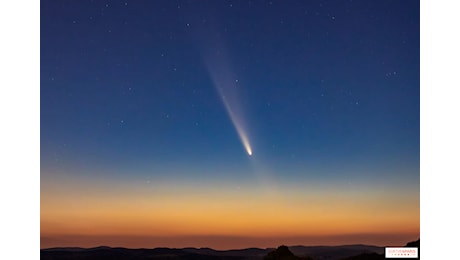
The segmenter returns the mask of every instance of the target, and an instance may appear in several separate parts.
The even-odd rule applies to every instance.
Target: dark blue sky
[[[264,163],[279,179],[318,178],[305,173],[317,170],[322,176],[337,177],[343,172],[360,172],[355,174],[395,174],[418,180],[419,168],[419,75],[419,1],[64,1],[41,1],[41,152],[42,168],[82,169],[110,176],[115,168],[127,172],[140,172],[153,178],[162,173],[145,170],[159,167],[164,170],[184,167],[179,176],[190,175],[206,178],[215,170],[233,169],[236,178],[243,178],[241,172],[249,171],[250,159],[246,154],[206,65],[206,52],[226,53],[224,62],[232,70],[228,72],[234,79],[237,95],[255,158]]]

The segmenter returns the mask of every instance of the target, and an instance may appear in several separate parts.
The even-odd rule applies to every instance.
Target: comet
[[[216,88],[233,125],[248,156],[252,156],[253,150],[250,143],[244,118],[243,108],[238,89],[242,86],[239,83],[238,79],[235,79],[235,75],[231,69],[227,58],[224,52],[219,52],[207,57],[206,61],[209,73]]]
[[[228,48],[225,45],[214,26],[216,23],[215,21],[204,24],[200,23],[192,27],[192,37],[196,39],[198,48],[202,51],[203,59],[206,66],[213,84],[220,96],[229,117],[248,156],[253,156],[253,150],[249,140],[248,129],[244,119],[244,111],[242,99],[239,95],[241,93],[239,89],[244,87],[244,83],[240,81],[237,74],[231,65],[231,57],[227,53]]]

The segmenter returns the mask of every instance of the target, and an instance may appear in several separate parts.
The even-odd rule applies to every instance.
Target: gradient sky
[[[419,1],[92,1],[55,1],[41,0],[41,247],[67,246],[184,247],[212,247],[217,249],[276,246],[283,244],[325,245],[358,243],[380,245],[402,245],[419,237],[420,110]]]

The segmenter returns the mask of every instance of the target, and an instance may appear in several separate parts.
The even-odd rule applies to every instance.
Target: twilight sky
[[[277,246],[281,244],[350,244],[401,245],[419,237],[419,188],[420,158],[419,1],[69,1],[41,0],[41,247],[67,246],[184,247],[212,247],[216,249]]]

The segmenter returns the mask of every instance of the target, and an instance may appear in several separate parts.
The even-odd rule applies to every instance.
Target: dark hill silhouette
[[[344,260],[379,260],[390,259],[385,257],[385,253],[380,254],[376,253],[364,253],[362,254],[348,257],[343,259]],[[409,242],[403,247],[417,247],[419,252],[418,258],[410,258],[413,259],[420,259],[420,239],[419,239],[416,241]],[[395,260],[400,259],[409,259],[407,258],[390,258]]]
[[[415,247],[420,248],[420,239],[419,239],[416,241],[408,242],[405,247]]]
[[[344,260],[384,260],[386,259],[384,255],[385,254],[369,253],[365,253],[363,254],[362,254],[355,256],[348,257],[343,259]]]
[[[164,259],[187,260],[197,260],[201,259],[206,260],[249,260],[262,259],[264,255],[268,252],[268,249],[261,249],[253,248],[237,250],[219,251],[208,248],[195,249],[197,248],[172,249],[168,248],[142,249],[112,248],[107,247],[85,248],[59,248],[41,249],[40,260],[107,260],[111,259],[116,260],[157,260]]]
[[[141,249],[113,248],[104,246],[92,248],[66,247],[68,248],[52,248],[40,250],[40,259],[45,260],[144,260],[148,259],[153,260],[167,259],[184,260],[192,260],[196,259],[209,260],[271,260],[276,259],[295,260],[302,259],[325,260],[374,260],[385,259],[384,251],[384,247],[361,245],[346,245],[344,246],[281,246],[276,249],[272,248],[263,249],[257,248],[253,248],[229,250],[216,250],[209,248],[193,248],[173,249],[167,248]],[[406,247],[419,247],[420,240],[407,243]]]
[[[362,254],[367,254],[371,253],[384,254],[385,249],[382,247],[362,245],[344,245],[342,246],[293,246],[288,248],[296,255],[299,256],[303,256],[307,255],[315,259],[340,260],[345,258]]]
[[[267,260],[312,260],[312,258],[308,257],[300,257],[296,256],[291,252],[287,246],[282,245],[275,250],[271,252],[266,256],[262,259]]]
[[[247,257],[244,259],[260,259],[267,254],[267,249],[253,248],[241,249],[225,250],[227,251],[216,250],[209,248],[199,248],[201,249],[193,248],[184,248],[183,250],[189,253],[193,253],[203,255],[211,255],[223,257]]]
[[[208,260],[214,260],[223,259],[217,256],[189,253],[181,249],[158,248],[154,249],[131,249],[121,248],[99,247],[97,248],[93,248],[81,250],[71,250],[61,249],[41,250],[41,254],[40,259],[45,260],[115,260],[138,260],[157,259],[155,260],[164,259],[168,259],[201,260],[199,259]],[[236,257],[224,258],[227,259],[243,259]]]

